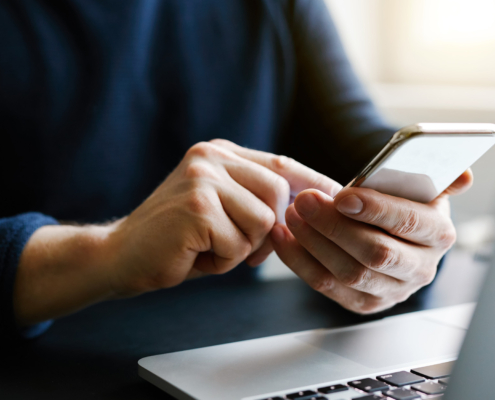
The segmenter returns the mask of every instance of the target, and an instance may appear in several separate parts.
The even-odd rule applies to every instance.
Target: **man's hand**
[[[202,273],[219,274],[227,272],[245,260],[251,265],[259,265],[273,250],[269,234],[277,219],[283,222],[285,210],[289,204],[291,192],[317,186],[327,193],[334,193],[339,189],[339,185],[310,169],[288,158],[243,148],[225,140],[215,140],[208,143],[199,143],[191,148],[177,168],[149,198],[129,216],[118,223],[109,238],[115,259],[111,262],[114,267],[113,286],[116,293],[126,295],[162,288],[174,286],[188,278]]]
[[[286,157],[243,148],[225,140],[216,140],[206,143],[198,143],[189,150],[179,165],[155,191],[130,215],[105,226],[46,226],[36,231],[28,242],[21,257],[14,292],[14,308],[20,326],[66,314],[99,300],[134,295],[152,290],[174,286],[189,278],[207,274],[218,274],[228,272],[245,259],[251,266],[260,265],[273,249],[269,234],[276,221],[282,221],[291,196],[307,188],[316,188],[329,195],[335,195],[342,187],[330,179]]]
[[[357,188],[344,188],[335,198],[313,189],[301,192],[286,212],[287,227],[279,224],[274,227],[271,237],[277,254],[290,268],[313,288],[350,310],[363,314],[381,311],[405,300],[420,288],[428,284],[434,279],[439,261],[455,241],[456,235],[450,215],[449,195],[458,194],[467,190],[472,185],[472,174],[469,169],[462,175],[442,194],[429,204],[423,204],[379,193],[371,189]]]

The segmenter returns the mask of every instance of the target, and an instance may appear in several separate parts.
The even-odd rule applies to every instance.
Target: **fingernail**
[[[287,224],[294,228],[298,228],[302,223],[303,221],[295,209],[291,208],[291,210],[290,208],[286,214],[286,216]]]
[[[363,208],[363,203],[359,197],[355,195],[350,195],[341,200],[336,206],[339,211],[346,214],[350,214],[352,215],[357,214],[361,212]]]
[[[320,207],[320,205],[318,201],[314,195],[310,193],[306,193],[301,196],[296,200],[295,205],[298,213],[305,218],[308,219],[312,217]]]
[[[270,233],[271,239],[276,243],[280,243],[284,241],[285,235],[283,228],[279,225],[275,225],[275,226],[271,231],[271,235]]]

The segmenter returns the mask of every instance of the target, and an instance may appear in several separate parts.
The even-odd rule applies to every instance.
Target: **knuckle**
[[[367,284],[369,280],[369,270],[365,267],[357,267],[352,269],[348,272],[344,274],[340,277],[341,282],[346,286],[352,288],[357,289],[361,288]]]
[[[303,167],[309,175],[306,177],[309,188],[316,188],[322,190],[327,193],[332,192],[333,187],[332,180],[317,172],[308,167],[304,166]]]
[[[383,243],[375,245],[371,255],[370,260],[369,267],[378,270],[385,271],[389,269],[398,263],[398,256],[395,250],[394,250],[388,245]]]
[[[441,247],[445,249],[448,249],[453,246],[456,241],[457,237],[456,231],[453,225],[449,224],[450,225],[446,228],[440,231],[438,241]]]
[[[247,240],[243,240],[237,247],[236,252],[231,256],[235,257],[238,253],[241,260],[241,261],[246,259],[251,253],[253,248],[251,243]]]
[[[259,212],[259,218],[258,220],[259,228],[262,234],[265,235],[272,229],[275,223],[276,219],[275,213],[269,208],[267,206],[264,210]]]
[[[218,152],[217,146],[216,145],[210,142],[199,142],[194,145],[187,151],[186,156],[191,157],[205,157],[203,158],[209,157],[213,154],[217,154]]]
[[[304,243],[304,246],[308,253],[313,255],[314,254],[318,254],[321,250],[321,244],[317,243],[319,242],[315,240],[309,240]]]
[[[209,141],[209,143],[216,145],[223,146],[228,146],[233,144],[234,143],[230,141],[225,139],[217,138]]]
[[[333,281],[332,277],[327,274],[318,274],[309,282],[308,283],[311,288],[316,291],[320,293],[325,293],[332,289],[333,285]]]
[[[325,176],[318,173],[317,173],[313,175],[311,180],[312,182],[313,187],[328,187],[329,192],[331,190],[333,185],[330,185],[330,183],[329,179],[325,177]]]
[[[196,188],[191,191],[184,204],[187,210],[192,213],[198,215],[208,215],[212,210],[214,208],[211,200],[209,195],[205,191],[200,188]]]
[[[367,204],[366,208],[363,212],[367,217],[367,218],[371,224],[380,226],[385,224],[390,215],[389,208],[388,204],[385,202],[381,202],[377,205]]]
[[[310,187],[317,188],[330,196],[335,197],[338,193],[342,187],[342,186],[324,175],[317,172],[313,170],[309,170],[311,175],[309,181]]]
[[[205,162],[191,162],[185,167],[184,174],[185,178],[190,179],[194,179],[211,178],[216,175],[214,171],[212,166]]]
[[[403,214],[397,224],[394,228],[394,232],[391,232],[397,236],[408,235],[412,234],[416,232],[418,228],[420,223],[420,219],[419,214],[417,210],[409,210]]]
[[[245,232],[248,236],[253,244],[254,245],[265,239],[273,227],[276,221],[275,213],[268,207],[264,207],[256,212],[256,217],[253,218],[252,225]]]
[[[293,159],[289,157],[282,155],[277,155],[272,158],[272,166],[275,171],[286,171],[290,170],[296,161]]]
[[[328,222],[323,225],[322,231],[325,237],[329,239],[334,240],[338,239],[341,235],[344,229],[344,225],[340,222],[340,218],[332,218],[327,221]]]
[[[224,250],[221,257],[222,262],[217,262],[216,267],[217,273],[224,273],[230,270],[246,259],[250,255],[252,251],[252,246],[249,240],[239,240],[234,242],[228,251]]]

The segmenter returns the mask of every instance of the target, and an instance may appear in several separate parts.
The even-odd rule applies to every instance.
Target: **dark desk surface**
[[[7,355],[1,354],[0,399],[65,399],[169,399],[171,398],[137,376],[137,360],[146,356],[316,328],[342,326],[394,314],[467,302],[475,300],[485,268],[483,264],[473,262],[469,256],[454,252],[430,289],[382,315],[371,317],[360,317],[346,311],[308,288],[304,283],[293,279],[269,282],[251,282],[227,285],[206,280],[191,282],[174,289],[148,294],[132,299],[102,303],[56,322],[47,334],[36,340],[12,347]]]

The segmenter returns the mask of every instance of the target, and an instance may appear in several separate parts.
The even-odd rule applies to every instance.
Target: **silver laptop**
[[[139,375],[178,399],[217,400],[347,400],[359,398],[365,400],[389,399],[402,400],[442,397],[449,400],[494,399],[495,363],[495,267],[489,272],[476,309],[474,303],[389,317],[379,321],[338,329],[319,329],[148,357],[139,360]]]

